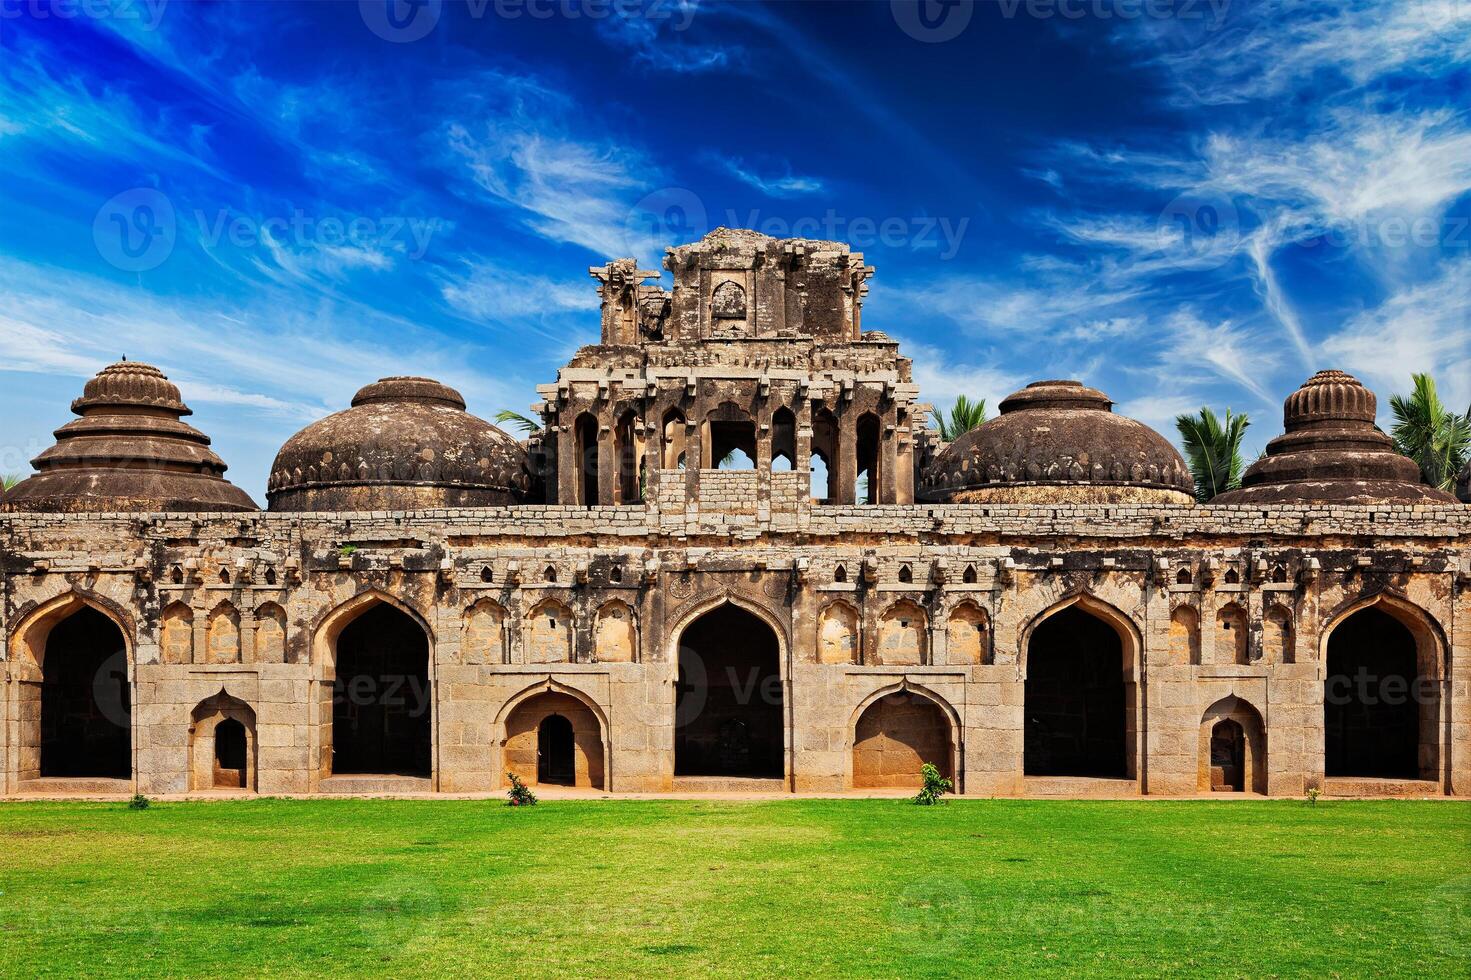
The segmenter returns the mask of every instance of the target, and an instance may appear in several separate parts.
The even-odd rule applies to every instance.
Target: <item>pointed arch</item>
[[[286,663],[287,633],[287,619],[285,611],[279,604],[269,601],[257,606],[254,615],[253,659],[255,663],[270,664]]]
[[[1268,664],[1289,664],[1295,662],[1295,628],[1292,610],[1284,604],[1276,603],[1269,607],[1263,617],[1262,648],[1262,659]]]
[[[1068,593],[1033,616],[1023,628],[1019,636],[1018,661],[1021,677],[1025,678],[1028,666],[1028,650],[1032,634],[1039,625],[1066,609],[1076,607],[1109,625],[1119,637],[1123,650],[1126,681],[1137,682],[1140,655],[1143,648],[1142,631],[1132,617],[1114,605],[1087,592],[1079,590]]]
[[[1169,636],[1169,663],[1174,666],[1200,664],[1201,660],[1199,614],[1193,605],[1187,602],[1176,605],[1171,612]]]
[[[256,714],[249,704],[221,689],[217,694],[203,700],[191,711],[190,738],[190,790],[197,791],[221,789],[255,791],[257,787],[257,763]]]
[[[928,662],[928,621],[926,611],[911,599],[900,599],[891,605],[880,617],[876,647],[877,663],[888,665],[922,665]]]
[[[506,634],[507,616],[503,607],[493,599],[481,598],[464,610],[462,617],[459,657],[462,664],[471,665],[501,664],[506,662]]]
[[[549,678],[525,687],[504,703],[495,718],[496,748],[499,755],[496,768],[504,781],[506,772],[514,772],[530,785],[540,782],[541,768],[538,764],[538,737],[548,719],[559,716],[571,724],[575,753],[573,786],[612,790],[611,730],[607,713],[596,701],[579,689]]]
[[[962,728],[959,714],[947,698],[927,686],[905,679],[879,688],[860,701],[850,716],[846,732],[844,785],[848,788],[908,785],[897,778],[914,762],[931,761],[917,757],[924,754],[921,745],[929,741],[921,731],[911,738],[898,729],[923,727],[923,718],[914,718],[914,701],[922,701],[938,713],[944,724],[944,739],[948,753],[943,765],[937,763],[943,774],[954,781],[956,792],[964,792]],[[874,756],[894,755],[885,751],[887,742],[892,740],[918,751],[899,751],[897,759],[882,760]],[[871,723],[860,732],[867,714]],[[914,776],[918,776],[918,766],[913,764]]]
[[[575,660],[573,611],[555,597],[546,597],[536,604],[529,613],[525,625],[526,635],[525,644],[526,660],[530,663],[567,663]]]
[[[955,605],[947,618],[946,659],[949,664],[989,664],[993,662],[989,613],[973,600],[965,599]]]
[[[638,634],[636,614],[629,604],[619,599],[612,599],[601,605],[596,613],[594,636],[594,654],[597,662],[630,663],[638,660]]]
[[[834,599],[822,607],[818,617],[817,652],[817,662],[823,664],[856,664],[861,662],[861,642],[860,619],[857,609],[844,599]]]
[[[192,609],[186,602],[176,600],[165,607],[160,616],[160,663],[174,665],[192,664],[194,658],[194,618]]]
[[[1204,711],[1199,728],[1198,749],[1199,759],[1197,789],[1203,793],[1215,791],[1248,791],[1264,794],[1268,792],[1267,742],[1266,725],[1259,711],[1249,702],[1235,695],[1230,695],[1217,700]]]
[[[1213,662],[1219,664],[1232,664],[1245,665],[1251,663],[1247,617],[1244,608],[1235,601],[1229,601],[1217,609],[1216,616],[1216,627],[1212,652]]]
[[[416,622],[429,640],[431,654],[435,645],[435,634],[426,616],[407,602],[379,589],[369,588],[319,615],[312,629],[312,660],[319,668],[317,674],[331,680],[331,671],[335,669],[334,656],[335,644],[343,629],[375,606],[381,604],[390,605]]]

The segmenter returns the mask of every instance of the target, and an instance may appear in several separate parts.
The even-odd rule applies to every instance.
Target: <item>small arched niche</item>
[[[993,662],[991,650],[991,634],[988,614],[974,603],[967,601],[958,605],[950,614],[947,626],[946,660],[952,664],[989,664]]]
[[[1221,699],[1210,706],[1202,717],[1199,733],[1199,761],[1198,792],[1237,792],[1248,791],[1265,794],[1267,790],[1267,753],[1265,728],[1260,715],[1250,703],[1233,695]]]
[[[254,792],[257,788],[257,749],[255,713],[249,704],[222,691],[200,703],[191,714],[190,743],[190,787],[192,791],[229,790]]]

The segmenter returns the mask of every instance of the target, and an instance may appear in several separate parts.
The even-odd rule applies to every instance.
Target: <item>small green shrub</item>
[[[1321,790],[1317,788],[1309,788],[1306,792],[1306,802],[1310,805],[1315,805],[1321,795]]]
[[[508,806],[530,806],[538,804],[538,799],[534,793],[516,774],[508,772],[507,775],[513,785],[508,792]]]
[[[146,796],[140,793],[136,793],[129,802],[128,808],[134,810],[144,810],[149,808],[151,804],[151,800]]]
[[[938,769],[932,764],[926,763],[921,767],[922,788],[918,795],[913,798],[912,802],[917,805],[935,805],[941,803],[943,794],[953,791],[953,782],[949,779],[942,777]]]
[[[352,557],[359,549],[355,545],[349,544],[344,544],[338,548],[339,556],[346,558]]]

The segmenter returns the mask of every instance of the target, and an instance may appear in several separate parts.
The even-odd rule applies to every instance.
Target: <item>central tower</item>
[[[769,500],[774,479],[828,503],[911,503],[914,495],[915,442],[925,429],[909,362],[885,334],[861,330],[861,311],[872,269],[843,243],[797,239],[779,240],[753,231],[718,228],[697,242],[668,249],[663,263],[674,279],[672,292],[645,282],[657,275],[624,258],[590,269],[602,299],[602,343],[580,349],[553,384],[540,387],[544,450],[555,471],[547,481],[548,503],[584,505],[632,505],[682,494],[691,499],[718,482],[742,495],[741,479],[710,475],[722,470],[748,470],[756,493]]]

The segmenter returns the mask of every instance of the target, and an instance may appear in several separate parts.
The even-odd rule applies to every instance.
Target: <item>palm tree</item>
[[[1228,407],[1222,421],[1208,408],[1202,407],[1198,416],[1182,414],[1177,417],[1176,423],[1194,481],[1196,499],[1203,503],[1228,490],[1239,488],[1244,467],[1240,451],[1244,433],[1250,424],[1247,414],[1233,414]]]
[[[509,410],[501,410],[495,417],[495,421],[499,424],[513,424],[525,434],[530,435],[540,432],[542,428],[541,424],[529,417]]]
[[[1439,489],[1452,491],[1459,470],[1464,466],[1471,450],[1471,410],[1464,416],[1445,409],[1439,399],[1435,382],[1429,374],[1417,373],[1412,375],[1414,390],[1409,396],[1393,395],[1390,402],[1395,422],[1391,434],[1397,451],[1412,459],[1419,465],[1423,482]]]
[[[940,437],[943,442],[953,442],[963,434],[978,427],[986,421],[986,403],[984,398],[972,403],[965,395],[959,395],[952,407],[949,418],[939,412],[933,413],[937,424]]]
[[[23,477],[19,474],[5,474],[0,476],[0,492],[7,491],[22,481]]]

